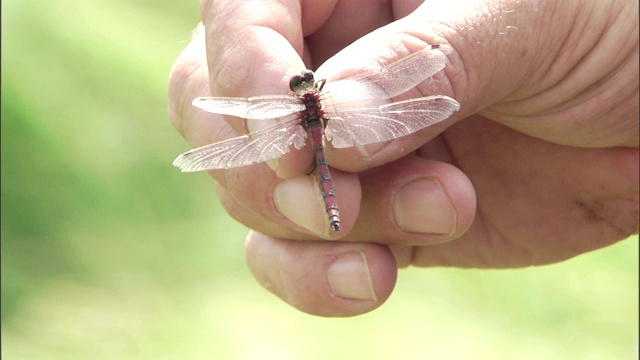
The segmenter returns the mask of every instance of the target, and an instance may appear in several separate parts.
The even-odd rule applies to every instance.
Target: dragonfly
[[[235,168],[272,160],[287,154],[292,147],[299,150],[309,141],[314,155],[320,189],[330,227],[333,231],[339,231],[341,222],[337,200],[325,154],[325,139],[335,148],[355,147],[363,154],[367,154],[364,145],[392,140],[415,132],[449,118],[460,106],[456,100],[443,94],[393,101],[397,97],[412,89],[445,68],[449,47],[442,45],[430,45],[393,63],[336,81],[316,80],[313,70],[305,70],[289,79],[290,94],[269,95],[244,98],[220,97],[196,97],[191,104],[207,112],[255,120],[269,124],[259,130],[240,136],[187,151],[178,156],[172,164],[184,172]]]

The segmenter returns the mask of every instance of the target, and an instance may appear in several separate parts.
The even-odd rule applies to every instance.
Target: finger
[[[489,93],[493,92],[491,88],[501,87],[508,93],[482,112],[483,115],[528,135],[558,144],[584,147],[638,146],[638,2],[610,2],[588,1],[578,6],[569,2],[542,2],[539,11],[533,12],[524,24],[513,24],[523,34],[535,34],[534,41],[513,42],[510,48],[505,48],[507,56],[497,64],[503,69],[487,85]],[[542,22],[551,23],[560,22],[559,26],[547,27],[535,26]],[[568,17],[573,19],[570,23],[559,20]],[[601,15],[594,18],[594,12]]]
[[[198,96],[208,96],[209,89],[208,71],[206,61],[205,41],[203,29],[200,25],[196,30],[192,40],[179,56],[172,68],[170,73],[168,91],[169,98],[168,105],[168,113],[173,125],[192,146],[200,146],[208,144],[214,139],[221,139],[231,136],[236,133],[223,121],[222,117],[204,112],[192,106],[192,100]]]
[[[395,259],[387,247],[381,245],[326,242],[303,242],[283,240],[271,237],[252,231],[246,241],[246,258],[250,269],[259,283],[289,304],[302,311],[314,315],[331,317],[359,315],[375,309],[385,302],[390,295],[395,284],[397,272]]]
[[[459,237],[467,231],[474,220],[476,205],[476,195],[472,184],[465,174],[456,167],[446,163],[415,155],[409,155],[395,162],[365,172],[360,176],[363,192],[361,208],[357,224],[346,239],[353,241],[361,241],[381,243],[391,245],[425,245],[445,242]]]
[[[170,73],[168,91],[169,95],[168,112],[173,125],[180,133],[193,147],[197,147],[217,142],[237,136],[237,132],[224,120],[223,116],[202,111],[192,105],[192,100],[196,97],[210,94],[209,85],[209,72],[207,67],[204,28],[199,25],[192,40],[179,56],[172,68]],[[211,175],[218,181],[224,184],[226,180],[226,173],[222,171],[210,171]]]
[[[243,97],[291,93],[288,85],[291,77],[298,74],[311,64],[305,65],[302,59],[304,52],[304,31],[319,27],[318,22],[330,13],[332,5],[318,2],[305,2],[303,7],[298,0],[272,0],[255,2],[237,1],[203,1],[201,11],[206,32],[211,91],[212,96]],[[283,178],[293,177],[306,172],[313,166],[310,148],[306,147],[300,151],[293,150],[270,165]],[[238,134],[245,134],[259,128],[263,129],[277,124],[276,120],[251,120],[229,119],[230,124]]]
[[[202,17],[206,32],[207,49],[212,95],[221,96],[243,97],[287,93],[289,78],[305,68],[302,61],[303,45],[300,4],[295,1],[264,1],[256,2],[216,1],[204,0],[201,5]]]
[[[415,29],[429,29],[422,26],[417,26],[415,22],[402,19],[377,30],[359,39],[323,64],[316,73],[318,78],[326,78],[329,87],[336,81],[336,87],[327,91],[325,103],[334,103],[333,97],[339,94],[335,103],[336,113],[340,115],[340,98],[356,99],[360,97],[364,99],[374,95],[368,93],[378,88],[376,83],[363,83],[362,87],[352,87],[353,95],[343,95],[337,81],[343,79],[376,72],[381,68],[407,59],[412,55],[422,60],[412,64],[416,77],[424,76],[418,86],[406,89],[402,94],[386,100],[390,102],[436,95],[445,95],[459,100],[465,99],[464,88],[464,75],[457,55],[444,38],[435,36],[433,32],[420,32],[416,34]],[[336,149],[329,146],[328,157],[331,166],[347,171],[362,171],[397,159],[423,145],[467,113],[464,102],[462,111],[439,119],[433,125],[409,135],[399,136],[391,141],[364,145],[365,151],[357,148]],[[371,121],[361,126],[369,130],[386,132],[391,123],[385,125],[385,120],[379,120],[379,126]],[[428,59],[434,57],[443,59],[441,65],[425,65]],[[369,141],[366,139],[360,140],[357,133],[354,138],[355,143]],[[440,49],[431,49],[430,45],[441,45]],[[389,81],[399,74],[389,73]]]
[[[600,21],[598,27],[599,31],[590,31],[587,37],[581,35],[583,27],[559,19],[571,17],[581,24],[589,23],[590,14],[604,10],[588,7],[577,10],[572,4],[564,3],[558,8],[552,3],[536,3],[530,2],[510,3],[508,10],[499,2],[426,1],[411,14],[361,38],[327,61],[317,72],[329,82],[402,59],[428,44],[449,44],[453,50],[448,56],[448,62],[444,71],[412,92],[413,96],[440,94],[453,97],[461,103],[461,111],[437,125],[368,149],[369,156],[362,156],[359,152],[350,150],[331,150],[328,156],[331,165],[346,171],[359,171],[392,161],[419,147],[459,119],[483,110],[492,117],[528,133],[562,143],[576,144],[584,139],[585,133],[589,133],[591,143],[602,144],[598,136],[607,131],[608,121],[596,131],[573,120],[565,120],[574,117],[567,113],[567,104],[582,104],[588,97],[590,107],[609,119],[623,116],[626,127],[635,126],[629,122],[638,112],[628,103],[605,110],[601,103],[615,103],[620,98],[614,94],[608,97],[602,87],[595,86],[600,78],[589,81],[589,72],[608,73],[610,68],[602,65],[603,59],[611,59],[612,66],[622,69],[626,65],[637,64],[637,41],[624,44],[623,60],[617,59],[617,42],[605,41],[602,47],[592,38],[608,31],[611,38],[621,33],[607,28],[610,24]],[[611,78],[610,85],[624,88],[624,99],[634,99],[638,88],[632,80],[633,76],[619,76]],[[607,9],[611,19],[618,19],[621,14],[632,14],[631,9],[637,7],[637,3],[621,3]],[[539,25],[557,19],[561,26],[549,27]],[[574,67],[584,75],[566,76]],[[637,37],[635,33],[626,32],[627,37]],[[556,86],[564,80],[569,80],[565,86]],[[566,133],[577,134],[567,138]],[[550,94],[540,96],[544,91]],[[621,21],[627,24],[633,21]]]
[[[291,75],[297,74],[304,68],[300,59],[304,59],[309,69],[314,66],[309,62],[312,58],[305,47],[304,38],[325,24],[336,4],[336,0],[323,1],[269,0],[252,3],[229,0],[203,0],[201,9],[204,26],[207,30],[207,45],[213,92],[217,96],[238,96],[263,95],[261,88],[270,90],[280,85],[286,88]]]
[[[224,207],[231,216],[248,227],[271,235],[289,239],[339,239],[349,233],[355,222],[360,208],[361,198],[360,184],[356,175],[337,171],[332,171],[333,185],[336,196],[340,219],[340,231],[332,231],[319,184],[317,172],[284,180],[278,178],[265,165],[239,171],[248,175],[222,181],[218,189],[218,194]]]

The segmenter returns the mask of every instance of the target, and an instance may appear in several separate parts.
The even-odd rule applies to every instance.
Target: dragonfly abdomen
[[[324,126],[322,121],[313,121],[308,123],[307,130],[314,154],[316,165],[318,172],[320,187],[326,211],[332,231],[340,231],[340,218],[336,195],[333,187],[329,168],[326,161],[323,143]]]
[[[305,106],[305,110],[301,112],[300,116],[302,120],[300,125],[307,131],[314,155],[318,172],[320,187],[326,211],[331,227],[333,231],[339,231],[340,227],[340,219],[336,196],[332,183],[330,172],[326,160],[323,142],[325,124],[324,117],[324,111],[321,106],[320,101],[320,97],[317,91],[305,91],[298,96],[301,101]]]

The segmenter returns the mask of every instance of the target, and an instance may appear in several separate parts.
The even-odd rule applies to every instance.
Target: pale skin
[[[330,81],[358,72],[362,64],[387,63],[404,57],[423,44],[449,44],[453,49],[444,72],[438,75],[436,88],[418,87],[422,95],[440,94],[451,96],[461,104],[461,110],[442,123],[388,143],[371,147],[367,159],[355,149],[326,149],[342,216],[342,230],[330,233],[308,147],[290,153],[275,162],[212,172],[221,201],[231,216],[252,229],[246,241],[247,262],[257,280],[270,291],[301,311],[323,316],[350,316],[372,311],[391,295],[399,266],[509,268],[554,263],[613,244],[638,232],[638,1],[409,1],[273,0],[267,1],[201,0],[203,29],[177,60],[171,73],[169,113],[176,128],[194,148],[247,132],[245,122],[207,113],[190,105],[193,98],[208,95],[241,97],[286,93],[289,78],[305,68],[317,69]]]

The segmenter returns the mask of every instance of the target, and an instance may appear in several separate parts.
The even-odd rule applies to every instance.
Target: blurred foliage
[[[198,1],[55,0],[51,1],[15,0],[2,2],[2,221],[2,356],[7,359],[321,359],[333,358],[406,359],[609,359],[632,358],[637,355],[638,238],[556,265],[532,269],[492,271],[438,269],[402,271],[395,294],[379,311],[353,319],[320,319],[297,312],[257,286],[244,265],[242,240],[247,230],[228,218],[217,202],[213,183],[205,174],[183,175],[169,164],[187,146],[173,130],[166,115],[166,82],[172,63],[187,42],[199,18]]]
[[[3,276],[2,321],[15,315],[24,299],[60,277],[81,277],[81,281],[92,283],[107,270],[127,274],[138,273],[164,279],[168,277],[178,279],[193,271],[193,252],[213,255],[231,245],[213,246],[202,237],[217,224],[219,236],[234,242],[233,251],[222,259],[234,259],[235,266],[241,267],[243,229],[221,216],[211,181],[205,175],[185,176],[171,166],[171,160],[187,147],[170,125],[166,113],[166,82],[172,62],[189,40],[191,30],[198,21],[198,5],[184,2],[70,1],[37,2],[27,1],[3,1],[2,39],[2,269],[12,276]],[[201,243],[190,241],[195,237],[202,239]]]

